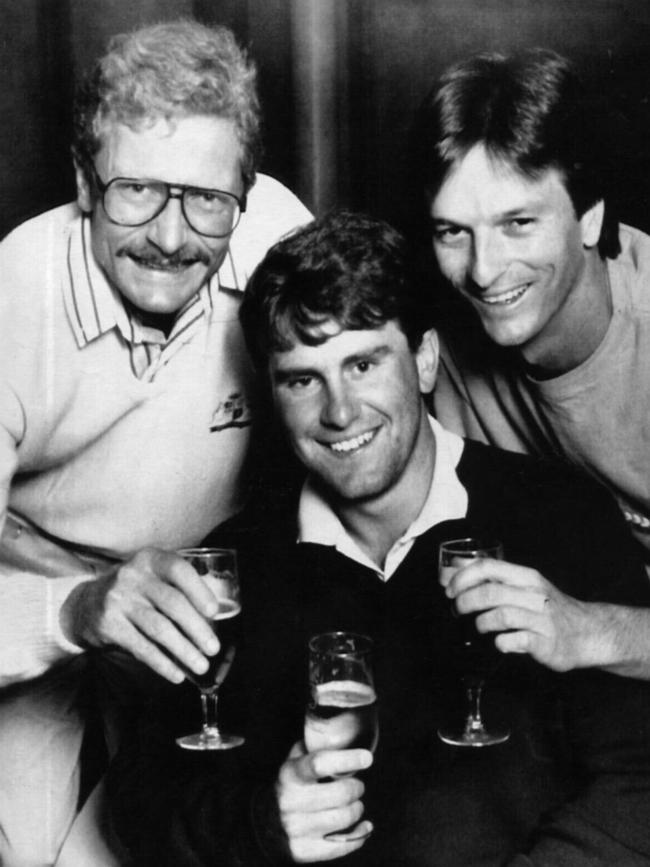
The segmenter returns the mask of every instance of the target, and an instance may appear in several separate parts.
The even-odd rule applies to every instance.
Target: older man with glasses
[[[255,172],[259,156],[259,115],[254,68],[228,31],[187,21],[159,25],[116,37],[77,96],[74,150],[78,200],[20,225],[0,246],[0,393],[0,573],[3,601],[0,619],[0,860],[4,867],[52,864],[76,810],[82,736],[81,685],[91,649],[120,648],[174,683],[183,680],[183,667],[201,673],[218,646],[205,621],[215,604],[193,569],[160,551],[196,544],[210,528],[230,516],[241,505],[251,427],[250,371],[237,319],[241,289],[269,246],[288,230],[310,219],[306,208],[277,181]]]

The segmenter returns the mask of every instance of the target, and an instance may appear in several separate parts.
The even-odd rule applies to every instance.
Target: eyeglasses
[[[94,180],[102,198],[102,205],[109,220],[118,225],[133,227],[141,226],[157,217],[165,208],[170,198],[180,199],[183,216],[190,227],[199,234],[214,238],[225,238],[233,232],[246,208],[246,200],[228,192],[154,180],[116,177],[105,183],[99,178],[95,167],[91,164]]]

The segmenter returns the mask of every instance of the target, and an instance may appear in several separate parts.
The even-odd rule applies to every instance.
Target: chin
[[[499,346],[512,348],[519,347],[525,344],[534,336],[531,329],[523,326],[517,327],[511,326],[506,328],[502,325],[495,327],[494,323],[482,321],[482,325],[486,333],[491,340]]]

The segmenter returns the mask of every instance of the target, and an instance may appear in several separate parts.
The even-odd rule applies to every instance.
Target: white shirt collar
[[[375,571],[382,580],[388,580],[409,552],[416,538],[437,524],[447,520],[466,517],[468,505],[468,494],[455,472],[464,447],[462,438],[446,430],[434,419],[429,417],[436,448],[435,465],[430,489],[420,513],[388,552],[383,570],[367,556],[347,532],[335,513],[317,491],[310,479],[305,482],[300,499],[298,512],[299,542],[312,543],[335,547],[339,553]]]

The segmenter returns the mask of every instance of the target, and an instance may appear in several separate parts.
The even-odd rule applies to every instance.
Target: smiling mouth
[[[130,252],[129,257],[136,265],[153,271],[170,273],[175,274],[186,270],[195,264],[198,260],[194,259],[172,260],[164,261],[166,260],[152,259],[140,257]]]
[[[327,444],[328,448],[338,454],[347,454],[356,452],[372,441],[375,438],[377,430],[369,431],[352,438]]]
[[[528,290],[531,284],[526,282],[526,284],[499,294],[490,296],[481,296],[476,299],[489,306],[507,306],[516,303]]]

